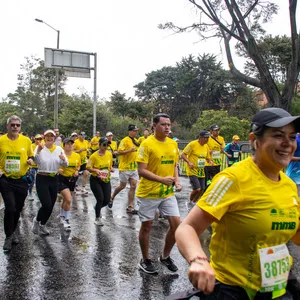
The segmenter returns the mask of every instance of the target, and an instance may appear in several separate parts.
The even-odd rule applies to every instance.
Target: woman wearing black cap
[[[300,117],[294,117],[282,109],[278,108],[268,108],[260,111],[253,117],[249,139],[254,152],[253,156],[235,164],[216,175],[207,190],[176,231],[176,240],[179,250],[189,263],[188,276],[193,285],[205,293],[212,293],[204,299],[223,299],[293,299],[291,293],[285,289],[287,284],[291,261],[286,244],[291,239],[296,243],[300,245],[298,193],[295,184],[281,170],[288,165],[296,149],[296,133],[300,131]],[[200,234],[212,223],[213,231],[210,246],[211,259],[209,260],[202,248],[199,238]]]
[[[71,214],[71,201],[74,194],[75,185],[78,178],[81,162],[81,158],[79,154],[73,151],[73,147],[74,141],[70,138],[65,138],[63,141],[64,150],[69,163],[67,167],[61,166],[58,171],[59,175],[59,186],[58,190],[62,196],[62,201],[60,211],[60,219],[66,231],[71,231],[71,227],[69,221]]]
[[[99,226],[103,226],[104,225],[101,219],[101,208],[107,205],[110,199],[111,193],[110,173],[114,171],[112,167],[113,160],[112,153],[106,150],[110,142],[106,137],[102,137],[99,141],[99,150],[91,155],[88,161],[87,166],[87,170],[91,173],[90,180],[90,186],[93,193],[96,199],[95,212],[96,218],[94,223]]]

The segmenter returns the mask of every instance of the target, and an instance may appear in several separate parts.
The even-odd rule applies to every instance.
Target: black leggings
[[[20,179],[10,179],[2,175],[0,178],[0,189],[3,199],[5,207],[4,216],[4,230],[7,237],[11,236],[15,230],[19,220],[21,211],[22,211],[24,204],[28,191],[28,184],[24,180]]]
[[[90,186],[93,193],[96,199],[96,204],[95,208],[96,218],[100,217],[101,208],[107,205],[110,199],[111,195],[111,184],[110,182],[106,183],[100,180],[98,177],[94,176],[90,176]]]
[[[51,215],[54,205],[56,201],[58,190],[58,176],[53,176],[55,177],[41,175],[37,174],[36,179],[36,188],[39,199],[41,203],[41,206],[38,212],[37,217],[37,221],[40,221],[42,225],[46,224]]]

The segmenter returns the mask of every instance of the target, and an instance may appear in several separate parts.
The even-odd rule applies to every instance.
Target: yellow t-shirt
[[[216,140],[211,137],[209,137],[208,142],[207,144],[211,152],[210,154],[215,167],[222,164],[221,154],[223,148],[224,149],[226,145],[225,144],[224,138],[222,136],[218,136],[216,139]]]
[[[107,151],[105,153],[103,156],[100,156],[98,151],[94,153],[90,156],[90,157],[87,164],[87,168],[93,168],[98,169],[102,171],[100,176],[101,180],[105,182],[109,182],[110,180],[110,169],[112,165],[113,160],[111,152]],[[97,176],[96,172],[91,172],[91,176]]]
[[[191,142],[184,148],[183,153],[187,156],[189,160],[195,167],[194,169],[190,169],[190,168],[187,164],[187,175],[190,176],[196,176],[202,178],[206,177],[205,176],[204,168],[206,164],[206,160],[210,158],[210,153],[207,144],[201,145],[198,140],[196,140]]]
[[[76,171],[80,169],[81,161],[80,155],[78,153],[72,152],[71,155],[66,155],[66,156],[68,160],[68,167],[59,166],[61,167],[59,168],[63,170],[63,171],[62,175],[66,177],[72,177]]]
[[[139,162],[147,164],[147,169],[157,175],[163,177],[170,176],[174,176],[175,167],[178,161],[179,154],[178,151],[178,145],[174,140],[167,138],[165,142],[158,141],[154,136],[149,136],[142,144],[139,148],[137,158],[137,162]],[[149,180],[143,177],[141,177],[139,184],[137,189],[136,196],[143,198],[154,198],[152,199],[166,198],[174,195],[173,186],[168,186],[158,182]]]
[[[100,137],[95,136],[91,139],[90,143],[91,149],[94,151],[98,149],[99,149],[99,143]],[[98,143],[96,144],[92,145],[94,144],[92,143]]]
[[[119,155],[119,165],[118,167],[120,171],[130,171],[137,170],[137,165],[136,161],[137,151],[138,147],[134,145],[133,141],[132,140],[128,135],[127,137],[123,138],[120,143],[118,149],[119,151],[123,151],[131,149],[133,147],[137,148],[135,152],[130,152],[126,154]]]
[[[117,142],[115,141],[111,141],[111,144],[109,144],[107,150],[111,152],[116,151],[118,149],[117,144]]]
[[[265,176],[250,157],[217,174],[207,190],[197,203],[200,208],[215,217],[218,221],[213,223],[213,232],[210,245],[211,264],[216,273],[216,278],[224,284],[241,286],[254,290],[260,290],[262,280],[259,251],[260,249],[287,243],[295,234],[298,228],[299,211],[298,196],[296,186],[284,173],[280,171],[280,182],[275,182]]]
[[[77,150],[84,149],[86,150],[79,153],[78,154],[80,155],[81,159],[81,165],[86,163],[87,161],[87,150],[89,147],[89,142],[87,140],[83,140],[82,142],[78,139],[76,139],[74,143],[74,147],[73,149],[77,151]]]
[[[29,138],[20,134],[16,140],[12,140],[7,137],[7,134],[0,137],[0,169],[6,177],[15,178],[19,178],[25,175],[30,166],[27,163],[28,157],[33,157],[34,155],[31,144],[32,144]]]
[[[32,149],[33,153],[35,149],[36,149],[37,145],[34,143],[31,144]],[[32,168],[36,168],[37,170],[38,167],[36,163],[34,162],[32,166],[29,167]]]
[[[142,137],[139,137],[138,142],[140,144],[141,146],[141,144],[146,138],[144,136],[140,136]]]

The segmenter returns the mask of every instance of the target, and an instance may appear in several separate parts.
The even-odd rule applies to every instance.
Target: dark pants
[[[214,291],[213,293],[209,295],[201,296],[200,299],[211,300],[249,300],[249,298],[246,292],[243,288],[236,286],[231,286],[223,284],[219,282],[217,282],[215,286]],[[272,293],[260,293],[258,292],[255,297],[254,300],[271,300],[272,298]],[[280,297],[276,298],[276,300],[293,300],[293,298],[289,291],[287,291],[286,294]]]
[[[31,195],[32,191],[32,190],[35,183],[36,174],[37,172],[37,168],[30,168],[30,172],[33,177],[33,179],[30,185],[29,186],[29,190],[28,190]]]
[[[46,223],[51,215],[54,205],[56,201],[58,189],[58,176],[46,176],[37,174],[36,179],[36,188],[39,199],[41,203],[41,206],[38,212],[37,217],[37,221],[40,221],[42,225],[46,224]]]
[[[5,207],[4,216],[4,230],[7,237],[11,236],[14,232],[17,226],[21,211],[22,211],[24,204],[28,191],[28,184],[22,179],[10,179],[2,175],[0,178],[0,189],[3,199]]]
[[[107,205],[110,200],[111,194],[111,184],[110,182],[106,183],[100,180],[98,177],[94,176],[90,176],[90,186],[93,193],[96,199],[96,204],[95,208],[96,218],[100,217],[101,208]]]
[[[205,166],[205,180],[207,185],[207,182],[212,180],[214,176],[220,172],[220,166]]]

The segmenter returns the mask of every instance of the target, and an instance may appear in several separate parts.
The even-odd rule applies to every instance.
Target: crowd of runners
[[[50,235],[47,225],[57,199],[61,197],[60,221],[66,231],[71,231],[71,217],[72,199],[78,194],[87,195],[89,187],[95,198],[95,226],[103,226],[101,208],[108,206],[111,210],[119,192],[129,184],[126,213],[140,217],[141,225],[138,238],[142,256],[138,268],[145,273],[154,274],[158,272],[157,266],[149,255],[151,228],[157,213],[167,219],[169,226],[159,260],[169,271],[176,272],[178,268],[171,257],[171,251],[176,242],[180,251],[190,265],[188,275],[193,285],[207,293],[216,292],[223,296],[217,299],[292,299],[286,289],[291,264],[288,251],[285,245],[292,237],[296,244],[300,239],[298,235],[299,203],[296,185],[282,171],[289,163],[296,149],[296,133],[300,131],[300,118],[292,116],[283,110],[276,108],[261,110],[252,120],[249,138],[254,154],[240,163],[239,137],[235,135],[227,146],[219,134],[220,128],[215,123],[207,130],[199,130],[198,139],[189,143],[180,154],[176,140],[170,138],[171,121],[169,115],[161,112],[154,117],[151,130],[145,128],[143,136],[137,137],[140,130],[135,124],[128,124],[128,134],[117,144],[113,139],[113,132],[108,132],[102,137],[99,131],[89,142],[84,131],[73,132],[70,137],[61,136],[58,129],[48,129],[43,133],[37,133],[32,140],[21,134],[21,118],[12,115],[7,121],[7,133],[0,137],[0,189],[4,204],[4,229],[6,237],[2,250],[7,253],[19,242],[16,229],[25,200],[33,200],[34,187],[41,206],[32,221],[32,234]],[[174,194],[182,189],[178,172],[178,160],[183,159],[187,165],[187,172],[191,185],[191,192],[188,201],[191,210],[187,218],[181,223],[177,200]],[[210,225],[213,231],[209,258],[204,254],[198,236]],[[111,175],[117,165],[119,172],[119,185],[112,189]],[[229,168],[220,171],[224,154]],[[278,278],[276,262],[279,258],[282,265]],[[78,176],[82,176],[81,185],[78,184]],[[268,298],[255,298],[262,294]],[[234,296],[227,298],[227,293]]]

